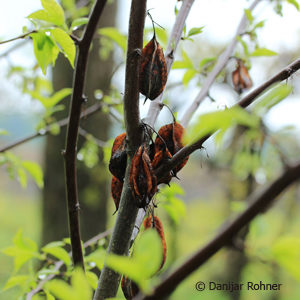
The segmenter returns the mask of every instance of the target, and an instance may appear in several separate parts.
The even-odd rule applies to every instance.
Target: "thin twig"
[[[26,296],[26,300],[31,300],[33,296],[42,290],[45,284],[46,283],[54,278],[55,278],[56,274],[50,274],[52,275],[48,275],[46,278],[39,282],[35,289],[31,290]],[[84,248],[88,248],[89,246],[93,245],[103,238],[104,238],[111,234],[112,230],[113,229],[109,229],[93,237],[89,240],[84,243],[83,246]],[[57,261],[54,265],[53,271],[56,272],[64,265],[64,263],[61,259],[60,261]],[[71,252],[68,252],[69,256],[71,257]]]
[[[248,20],[245,13],[240,22],[235,35],[231,42],[224,51],[219,57],[213,69],[209,74],[206,79],[199,93],[196,97],[191,106],[187,110],[183,116],[181,122],[182,127],[186,127],[192,116],[197,109],[200,103],[204,100],[208,93],[210,88],[214,82],[219,73],[220,73],[227,63],[233,52],[238,42],[237,37],[245,31],[246,26],[248,22]],[[261,0],[255,0],[249,8],[250,11],[254,9]]]
[[[249,106],[259,95],[265,91],[271,86],[276,83],[283,81],[290,77],[293,74],[300,69],[300,59],[298,59],[286,67],[270,79],[259,86],[239,101],[236,105],[241,106],[239,107],[245,108]],[[168,161],[162,166],[156,170],[156,177],[160,178],[172,170],[176,166],[180,163],[189,155],[195,151],[202,148],[202,144],[209,138],[214,134],[212,133],[191,144],[184,147],[179,151]]]
[[[266,188],[258,193],[253,193],[246,202],[250,203],[247,209],[237,217],[229,224],[224,224],[218,234],[202,248],[201,248],[183,263],[162,280],[160,284],[155,289],[151,296],[138,296],[136,300],[151,300],[162,299],[171,294],[178,285],[193,272],[197,269],[222,248],[230,243],[233,238],[244,226],[248,224],[259,214],[265,211],[275,199],[277,197],[289,186],[300,179],[300,163],[299,163],[285,171],[282,175]]]
[[[38,33],[37,32],[36,30],[32,30],[32,31],[25,33],[16,37],[12,38],[8,40],[0,41],[0,44],[4,44],[10,42],[20,39],[22,39],[34,33]]]
[[[66,140],[66,149],[64,154],[65,162],[66,185],[70,236],[71,240],[72,254],[74,265],[77,265],[84,269],[83,253],[82,253],[80,232],[79,215],[79,206],[77,186],[76,161],[76,152],[81,111],[82,104],[84,103],[84,89],[87,64],[90,46],[95,32],[97,28],[98,22],[105,6],[107,0],[97,0],[92,10],[86,27],[82,37],[79,41],[75,69],[73,85],[73,89]]]
[[[124,113],[126,131],[127,149],[128,156],[127,161],[127,165],[124,183],[117,217],[113,232],[108,249],[108,253],[112,253],[120,255],[128,255],[130,240],[138,211],[133,198],[129,182],[129,171],[132,158],[137,148],[141,144],[142,138],[142,127],[140,123],[139,104],[139,77],[141,53],[143,42],[143,37],[146,8],[146,4],[147,0],[132,0],[131,4],[128,37],[127,54],[125,78]],[[110,269],[105,264],[101,273],[96,291],[94,296],[94,300],[110,298],[116,296],[120,280],[120,274]]]

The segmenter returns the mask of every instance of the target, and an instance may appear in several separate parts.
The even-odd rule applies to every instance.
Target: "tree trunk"
[[[48,136],[46,141],[45,166],[45,188],[43,194],[43,206],[42,243],[45,244],[51,241],[59,240],[69,235],[68,231],[66,205],[66,197],[64,171],[64,162],[61,153],[65,146],[66,127],[56,136]],[[102,163],[103,156],[101,148],[99,154],[99,163],[94,167],[90,169],[85,166],[80,162],[77,163],[78,171],[78,187],[81,212],[81,225],[82,239],[85,240],[104,230],[106,225],[107,215],[107,201],[109,194],[109,179],[104,171],[106,166]],[[85,94],[88,100],[87,105],[91,105],[95,102],[94,93],[95,89],[100,89],[105,92],[109,92],[110,84],[108,78],[113,70],[113,60],[111,56],[105,61],[100,60],[99,55],[99,41],[97,38],[93,43],[91,52],[89,56]],[[108,139],[109,122],[106,115],[100,112],[88,119],[83,119],[80,126],[99,139],[104,140]],[[65,87],[71,87],[72,83],[73,71],[65,58],[60,57],[53,70],[53,82],[54,90],[59,90]],[[113,3],[107,5],[100,21],[99,27],[114,26],[116,13],[117,4],[115,0]],[[69,109],[70,99],[64,102],[66,106],[66,110],[56,114],[57,120],[66,117]],[[78,150],[84,141],[83,138],[79,138]]]

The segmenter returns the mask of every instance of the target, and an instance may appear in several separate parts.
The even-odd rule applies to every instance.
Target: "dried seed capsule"
[[[125,173],[127,160],[126,145],[126,133],[123,133],[118,136],[115,139],[113,144],[111,158],[109,164],[109,169],[113,176],[117,177],[122,183],[124,178]]]
[[[155,154],[152,163],[154,169],[158,168],[162,164],[163,164],[165,160],[169,159],[183,147],[182,138],[184,132],[184,128],[177,122],[175,122],[162,126],[158,132],[158,136],[156,137],[155,144]],[[184,167],[188,160],[188,156],[182,163],[177,166],[172,170],[173,174],[170,174],[163,178],[158,181],[158,183],[164,183],[168,184],[170,182],[172,175],[176,175]]]
[[[154,228],[158,233],[160,237],[162,242],[163,254],[162,262],[159,269],[160,270],[163,266],[166,260],[166,253],[167,251],[163,228],[162,224],[160,220],[157,216],[148,216],[144,221],[144,226],[145,230],[150,228]]]
[[[143,144],[137,150],[133,158],[131,163],[130,176],[130,183],[134,199],[136,200],[136,205],[140,208],[146,208],[152,198],[156,192],[157,188],[157,181],[153,171],[151,162],[148,154],[147,149]]]
[[[241,59],[238,59],[236,68],[232,73],[232,79],[234,87],[235,90],[240,94],[246,89],[248,89],[252,87],[252,81],[250,75],[249,76],[248,70]]]
[[[120,200],[123,186],[123,182],[122,182],[117,178],[114,176],[112,177],[111,188],[111,194],[115,204],[116,208],[114,214],[116,213],[119,207]]]
[[[162,49],[160,45],[157,41],[155,35],[154,35],[151,41],[143,48],[142,53],[141,65],[140,74],[139,88],[141,93],[146,96],[146,100],[148,99],[153,100],[161,94],[164,89],[167,79],[167,68],[165,58]]]

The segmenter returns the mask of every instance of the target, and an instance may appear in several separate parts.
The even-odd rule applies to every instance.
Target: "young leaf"
[[[92,272],[88,271],[86,273],[87,282],[88,281],[91,287],[95,290],[96,290],[98,282],[98,278],[96,274]]]
[[[85,17],[81,18],[80,18],[73,20],[73,21],[71,25],[70,30],[71,31],[75,30],[81,26],[87,24],[87,23],[89,19]]]
[[[264,48],[259,48],[255,49],[250,55],[253,56],[274,56],[278,55],[277,53],[271,50]]]
[[[263,114],[274,106],[279,103],[284,99],[290,94],[292,90],[292,86],[288,85],[279,84],[265,93],[265,94],[260,97],[259,101],[256,102],[254,106],[254,110],[258,113]]]
[[[43,246],[42,250],[44,253],[49,254],[63,261],[66,265],[66,266],[70,266],[72,264],[71,259],[67,251],[64,249],[58,246],[54,246],[48,245],[44,247]]]
[[[70,88],[64,88],[58,91],[50,97],[45,97],[38,94],[35,94],[31,93],[32,96],[36,99],[40,101],[46,109],[48,109],[55,106],[55,105],[68,96],[72,93],[72,89]]]
[[[252,15],[251,10],[247,9],[245,9],[244,12],[250,24],[252,24],[254,19]]]
[[[293,5],[294,5],[294,6],[299,12],[300,8],[299,3],[295,0],[287,0],[287,2],[288,2]]]
[[[74,42],[67,33],[63,30],[59,28],[54,28],[56,29],[51,29],[51,34],[55,41],[61,48],[62,53],[66,56],[70,63],[72,67],[74,67],[74,63],[76,52],[76,48]]]
[[[8,135],[9,134],[7,130],[0,128],[0,135]]]
[[[241,44],[243,48],[245,54],[247,57],[249,53],[248,51],[248,47],[245,41],[239,36],[236,37],[236,38]]]
[[[183,77],[183,80],[182,81],[185,87],[187,87],[187,86],[191,79],[193,79],[197,72],[195,69],[188,69],[185,73]]]
[[[54,64],[57,58],[59,52],[59,48],[57,46],[50,37],[45,34],[45,32],[40,32],[31,34],[33,41],[34,53],[38,63],[42,70],[44,75],[46,74],[46,69],[49,64]]]
[[[44,184],[43,179],[43,173],[41,168],[40,165],[34,162],[30,161],[22,161],[22,165],[27,172],[32,176],[39,188],[43,188]]]
[[[23,286],[25,284],[29,277],[28,275],[16,275],[18,276],[13,276],[9,278],[7,282],[5,284],[2,290],[1,290],[2,292],[7,290],[13,287],[18,286]]]
[[[195,27],[190,29],[187,35],[187,37],[191,37],[191,36],[199,34],[203,32],[203,30],[204,26],[200,27]]]
[[[109,38],[117,44],[122,49],[124,53],[126,52],[127,44],[127,40],[126,36],[120,33],[116,28],[112,27],[106,27],[98,30],[98,33]]]
[[[200,139],[208,134],[211,134],[220,129],[224,131],[234,125],[240,124],[249,127],[257,127],[259,123],[259,119],[255,115],[251,115],[247,112],[241,108],[236,106],[229,109],[224,110],[205,114],[200,116],[197,122],[190,127],[186,132],[184,139],[186,143],[190,143]]]

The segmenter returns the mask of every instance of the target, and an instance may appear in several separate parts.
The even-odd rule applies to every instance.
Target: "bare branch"
[[[143,36],[146,8],[146,0],[132,0],[131,4],[130,19],[128,35],[126,70],[124,104],[124,113],[128,156],[127,161],[127,166],[123,188],[117,217],[113,232],[108,249],[108,253],[113,253],[121,255],[128,255],[130,240],[134,226],[138,210],[133,200],[129,182],[129,173],[132,156],[134,155],[135,151],[142,141],[142,128],[140,125],[139,102],[139,79],[141,51],[143,43]],[[104,299],[114,297],[117,293],[120,280],[120,275],[105,265],[103,266],[96,291],[94,296],[94,300]]]
[[[233,238],[244,226],[248,224],[259,214],[265,211],[275,199],[282,192],[289,186],[300,179],[300,163],[285,171],[281,176],[266,188],[258,193],[252,194],[246,202],[250,203],[247,209],[237,217],[234,221],[229,224],[224,224],[219,233],[208,243],[202,248],[201,248],[182,264],[178,267],[164,279],[161,282],[154,290],[153,294],[150,296],[138,296],[136,300],[147,300],[162,299],[171,294],[178,285],[188,276],[202,265],[218,251],[223,247],[229,244]]]
[[[270,79],[252,91],[239,101],[236,105],[241,106],[239,107],[245,108],[251,104],[257,97],[267,89],[274,84],[287,79],[293,74],[300,69],[300,59],[297,59]],[[202,144],[209,138],[214,134],[212,133],[191,144],[184,147],[179,151],[167,162],[156,171],[156,174],[158,178],[169,172],[189,155],[198,149],[202,149]]]
[[[92,10],[89,20],[82,37],[79,41],[78,46],[78,51],[76,61],[71,104],[66,141],[65,160],[66,184],[69,221],[69,226],[72,250],[72,254],[74,265],[78,265],[84,269],[84,264],[81,244],[79,218],[79,205],[77,187],[76,160],[76,151],[78,135],[78,131],[81,112],[81,107],[84,101],[84,89],[87,63],[88,59],[89,51],[93,36],[97,28],[97,25],[107,0],[97,0]]]
[[[213,69],[209,74],[204,83],[199,93],[192,104],[187,110],[184,115],[181,121],[182,126],[186,127],[191,118],[193,114],[197,109],[200,104],[205,98],[208,94],[210,88],[218,75],[226,65],[236,46],[238,41],[236,38],[244,32],[247,24],[247,18],[245,14],[244,14],[239,24],[235,35],[231,42],[227,47],[224,52],[220,55]],[[250,11],[254,9],[261,0],[255,0],[249,8]]]
[[[28,32],[13,38],[8,40],[0,41],[0,44],[4,44],[7,43],[20,39],[22,39],[32,34],[38,32],[35,30],[31,30],[33,31]]]

